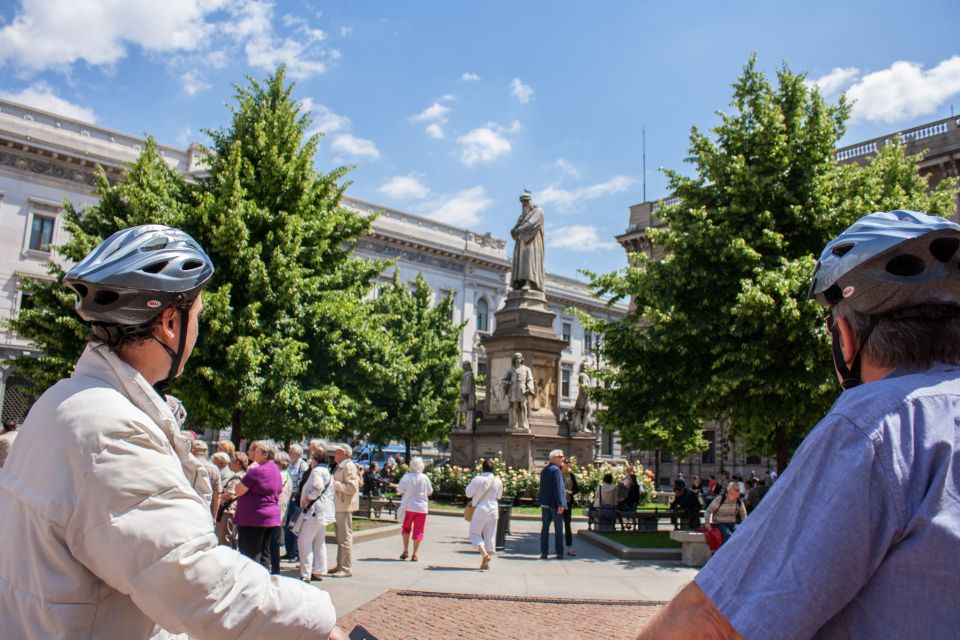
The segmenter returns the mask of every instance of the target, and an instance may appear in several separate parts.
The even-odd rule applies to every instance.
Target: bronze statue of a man
[[[542,292],[544,287],[544,214],[542,209],[533,203],[531,194],[525,190],[520,197],[522,210],[516,224],[511,231],[511,235],[515,242],[513,255],[511,285],[512,290],[534,290]]]
[[[460,401],[457,422],[459,428],[464,430],[473,431],[475,426],[476,398],[476,384],[471,361],[466,360],[461,364],[464,371],[461,379],[460,394]]]
[[[504,388],[505,396],[509,404],[509,419],[508,423],[510,428],[529,429],[528,415],[529,411],[529,402],[535,393],[535,387],[533,374],[530,368],[523,364],[524,359],[521,353],[514,353],[512,360],[512,367],[503,378],[501,382]]]

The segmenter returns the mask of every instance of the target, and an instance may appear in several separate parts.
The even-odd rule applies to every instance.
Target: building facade
[[[96,166],[102,167],[111,181],[121,179],[125,167],[137,159],[145,139],[0,100],[0,319],[15,317],[31,300],[22,285],[23,277],[46,278],[46,262],[59,259],[52,247],[66,240],[63,220],[65,200],[80,208],[97,201],[94,191]],[[463,359],[472,361],[477,374],[486,375],[486,359],[479,338],[494,331],[495,313],[505,299],[511,262],[506,241],[483,233],[440,223],[426,218],[346,196],[342,205],[367,215],[376,215],[371,232],[359,241],[356,256],[395,261],[381,276],[384,285],[392,279],[394,270],[399,270],[401,280],[412,283],[421,272],[438,298],[452,293],[455,304],[452,321],[465,323],[460,346]],[[595,339],[570,310],[577,308],[593,316],[614,319],[624,317],[627,308],[621,305],[610,308],[592,297],[588,288],[577,280],[547,274],[546,291],[550,307],[556,313],[555,332],[569,343],[562,356],[561,409],[572,408],[577,396],[577,371],[583,360],[600,367]],[[3,416],[22,420],[28,406],[18,387],[16,373],[7,364],[0,364],[0,395],[3,401]],[[204,172],[199,146],[182,149],[159,145],[159,150],[168,163],[188,177]],[[0,334],[0,361],[22,354],[36,354],[36,349],[7,329]],[[606,458],[620,455],[617,437],[604,434],[599,447]]]

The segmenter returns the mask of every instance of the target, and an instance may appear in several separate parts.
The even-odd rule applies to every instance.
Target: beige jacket
[[[333,476],[335,492],[334,497],[334,507],[336,512],[353,512],[359,510],[359,488],[360,480],[357,465],[351,460],[347,459],[337,465]]]
[[[335,612],[327,593],[295,580],[269,575],[267,570],[228,547],[218,546],[210,510],[188,478],[196,478],[198,461],[191,456],[173,413],[139,373],[102,345],[90,345],[79,360],[73,375],[48,389],[32,408],[18,437],[17,452],[0,472],[0,616],[5,640],[61,638],[128,639],[150,638],[162,629],[200,639],[285,637],[289,639],[325,637],[335,624]]]

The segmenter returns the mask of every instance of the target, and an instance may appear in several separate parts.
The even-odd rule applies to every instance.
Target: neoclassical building
[[[57,257],[50,248],[64,241],[63,204],[66,199],[79,207],[95,203],[94,178],[96,165],[102,166],[111,180],[120,180],[127,165],[137,159],[145,139],[0,99],[0,318],[11,318],[30,303],[29,292],[22,289],[23,276],[45,278],[44,263]],[[343,205],[366,214],[377,214],[370,233],[359,241],[358,256],[396,261],[381,277],[386,284],[396,268],[402,280],[411,282],[422,272],[437,297],[452,293],[455,303],[452,321],[466,323],[460,346],[463,358],[472,361],[478,374],[485,374],[486,360],[479,337],[494,330],[495,313],[505,298],[511,262],[506,242],[489,234],[443,224],[418,215],[347,197]],[[595,317],[616,319],[625,316],[626,305],[610,307],[592,297],[588,288],[578,280],[547,274],[546,291],[551,309],[556,313],[555,332],[569,343],[561,358],[561,408],[572,408],[577,395],[577,369],[585,359],[599,367],[595,339],[571,312],[575,307]],[[17,387],[16,373],[7,364],[0,364],[3,417],[23,418],[28,407]],[[160,152],[170,165],[189,177],[203,172],[200,149],[195,145],[185,149],[159,145]],[[0,360],[37,351],[31,345],[8,330],[0,333]],[[618,441],[614,435],[604,435],[599,445],[605,456],[620,456]]]

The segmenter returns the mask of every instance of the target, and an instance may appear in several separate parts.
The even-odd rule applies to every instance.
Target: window
[[[568,344],[570,344],[571,340],[572,327],[570,322],[562,322],[562,339]]]
[[[483,298],[482,298],[476,302],[476,318],[477,330],[485,332],[488,331],[488,306],[487,301]]]
[[[593,350],[593,332],[585,328],[584,333],[584,353],[591,353]]]
[[[35,213],[33,216],[29,244],[29,249],[42,252],[49,252],[53,236],[55,221],[54,217]]]
[[[20,291],[19,310],[21,311],[28,310],[34,308],[34,302],[32,293],[27,291]]]
[[[487,362],[484,360],[478,360],[477,364],[477,368],[476,377],[482,379],[483,383],[481,384],[480,380],[477,381],[477,386],[485,386],[486,382],[487,370]]]
[[[445,289],[441,288],[439,291],[439,298],[437,301],[438,304],[449,296],[452,302],[455,296],[455,292],[450,289]],[[453,322],[454,320],[454,306],[455,305],[451,304],[448,316],[448,321]]]
[[[561,394],[564,399],[569,399],[571,396],[571,389],[572,367],[571,365],[562,365],[561,372]]]

